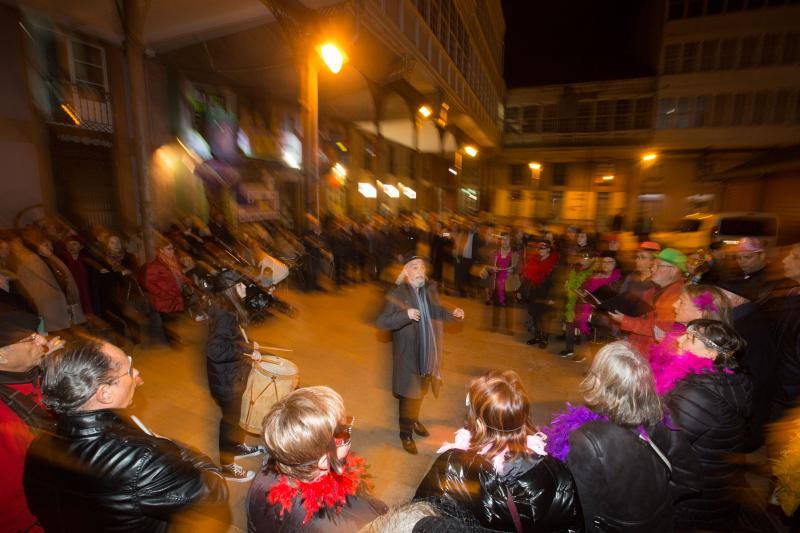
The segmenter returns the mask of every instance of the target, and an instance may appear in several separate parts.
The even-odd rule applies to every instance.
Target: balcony
[[[110,93],[96,87],[86,84],[77,84],[62,80],[49,82],[50,92],[50,112],[47,118],[48,123],[105,133],[113,133],[113,120]]]

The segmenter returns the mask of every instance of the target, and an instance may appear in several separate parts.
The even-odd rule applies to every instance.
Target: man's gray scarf
[[[424,286],[420,288],[411,287],[417,298],[421,317],[419,323],[419,363],[420,375],[425,376],[439,377],[439,354],[435,331],[428,299],[426,287]]]

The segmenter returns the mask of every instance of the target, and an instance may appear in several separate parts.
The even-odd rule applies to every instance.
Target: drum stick
[[[261,354],[261,359],[257,362],[270,362],[279,366],[283,364],[281,358],[277,356],[272,356],[268,354]],[[252,358],[252,353],[244,353],[242,354]]]

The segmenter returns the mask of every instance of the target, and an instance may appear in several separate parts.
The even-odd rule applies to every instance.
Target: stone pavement
[[[442,296],[443,304],[465,308],[466,320],[462,323],[450,323],[445,326],[443,371],[444,387],[438,399],[428,396],[423,404],[421,418],[431,432],[431,437],[417,440],[419,456],[408,455],[401,449],[397,429],[397,402],[391,392],[391,343],[389,334],[375,329],[374,322],[383,306],[383,290],[374,284],[349,285],[340,291],[310,294],[282,290],[281,295],[300,311],[295,319],[279,314],[250,329],[250,337],[263,343],[294,349],[292,353],[275,353],[293,361],[300,369],[300,386],[329,385],[343,396],[348,413],[356,418],[353,434],[353,450],[367,459],[376,496],[391,505],[408,501],[433,461],[440,444],[448,440],[463,421],[466,388],[470,379],[492,368],[512,368],[521,375],[533,403],[534,420],[538,423],[547,422],[550,412],[561,407],[565,401],[581,401],[577,387],[588,365],[563,360],[552,354],[564,347],[558,342],[547,351],[525,345],[526,333],[522,331],[523,310],[517,309],[517,333],[514,337],[489,331],[490,308],[477,301]],[[183,326],[184,349],[177,351],[166,349],[136,350],[132,354],[145,382],[135,396],[134,412],[155,432],[191,445],[216,458],[216,437],[219,412],[207,391],[203,347],[206,323],[188,323]],[[247,484],[230,483],[233,524],[229,531],[246,530],[245,503]],[[242,465],[257,469],[259,459],[247,459]]]

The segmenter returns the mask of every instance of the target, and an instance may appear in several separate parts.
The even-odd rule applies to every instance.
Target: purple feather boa
[[[574,406],[568,402],[566,411],[558,414],[552,419],[550,425],[541,429],[541,432],[547,436],[546,447],[548,454],[563,462],[566,461],[569,451],[569,435],[575,430],[579,428],[586,423],[596,420],[603,420],[607,422],[608,418],[593,411],[585,406]]]

